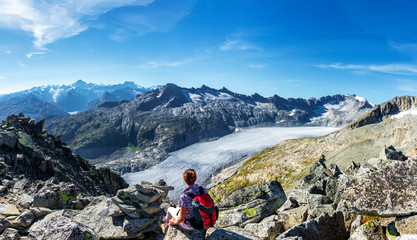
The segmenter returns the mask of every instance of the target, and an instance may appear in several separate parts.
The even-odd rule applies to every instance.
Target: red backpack
[[[189,220],[190,224],[196,229],[200,230],[204,228],[207,229],[214,226],[215,222],[218,217],[218,207],[214,203],[214,202],[208,193],[205,193],[203,188],[200,185],[199,190],[199,195],[195,195],[194,193],[190,192],[185,192],[183,193],[192,199],[192,204],[193,218]]]

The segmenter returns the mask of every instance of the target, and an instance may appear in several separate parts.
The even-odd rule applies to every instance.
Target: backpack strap
[[[184,191],[183,194],[184,194],[192,199],[194,199],[196,196],[194,193],[186,191]]]

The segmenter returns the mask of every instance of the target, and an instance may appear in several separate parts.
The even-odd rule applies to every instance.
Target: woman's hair
[[[194,170],[195,169],[188,169],[184,171],[183,176],[185,182],[189,185],[193,185],[196,180],[197,176],[196,178],[196,174]]]

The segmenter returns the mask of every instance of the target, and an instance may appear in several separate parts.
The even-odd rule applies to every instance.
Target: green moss
[[[73,196],[68,196],[67,194],[63,193],[61,193],[61,196],[65,202],[69,202],[70,201],[71,202],[75,200],[75,197]]]
[[[257,212],[256,211],[254,208],[243,208],[242,211],[244,213],[246,217],[251,218],[255,216]]]

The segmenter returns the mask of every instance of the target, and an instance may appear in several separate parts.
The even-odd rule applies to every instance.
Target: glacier
[[[170,153],[168,158],[161,163],[143,171],[131,173],[127,173],[122,176],[130,185],[139,183],[142,181],[154,182],[160,179],[164,179],[169,186],[174,186],[174,190],[169,192],[169,198],[175,202],[186,187],[181,174],[186,170],[190,168],[195,170],[197,174],[197,183],[200,185],[208,183],[213,175],[217,173],[223,169],[251,156],[264,149],[275,145],[284,140],[308,137],[322,136],[340,129],[331,127],[293,127],[289,128],[277,127],[262,127],[260,128],[252,128],[240,129],[231,134],[213,141],[194,144],[174,152]]]

